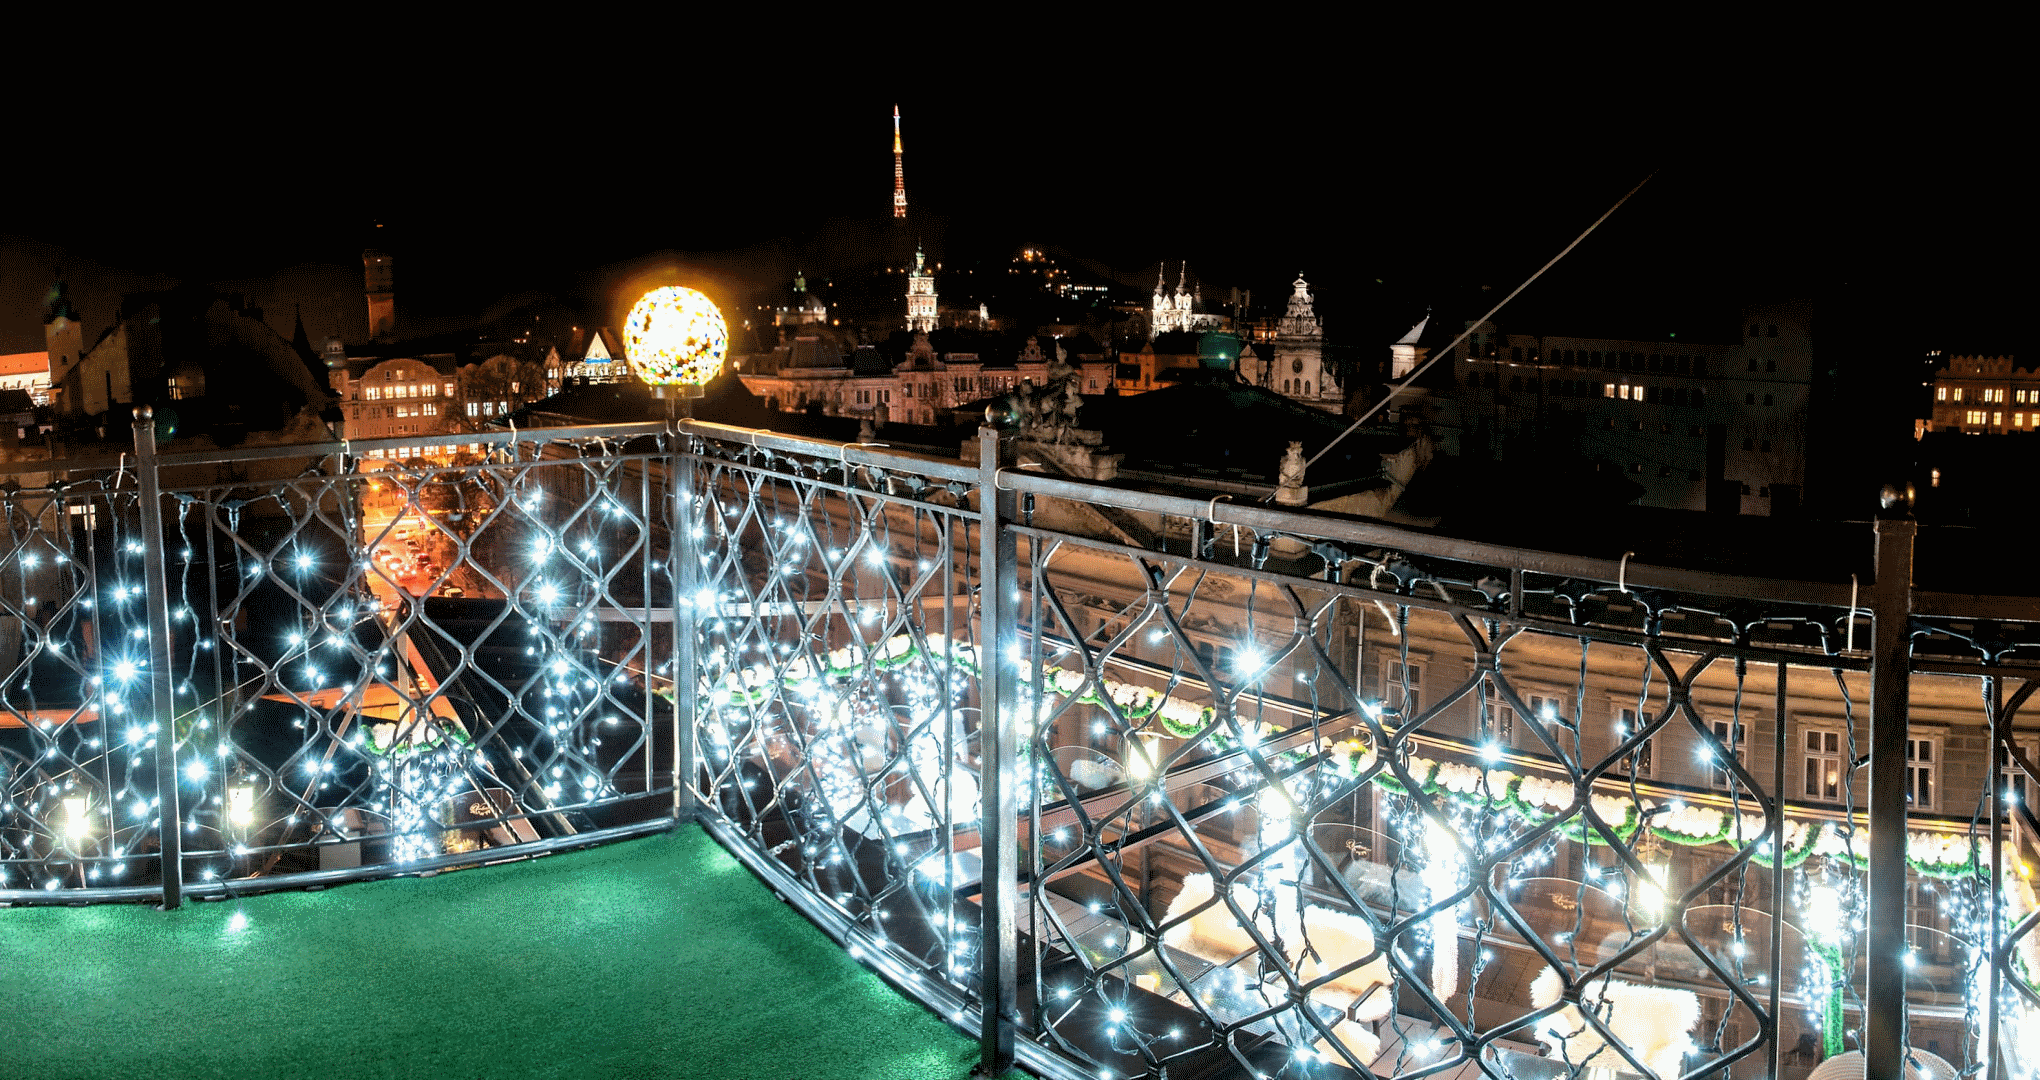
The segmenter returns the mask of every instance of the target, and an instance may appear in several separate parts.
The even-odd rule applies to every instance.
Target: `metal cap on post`
[[[1862,1040],[1868,1078],[1898,1080],[1903,1068],[1906,972],[1907,836],[1906,746],[1908,733],[1911,595],[1916,524],[1909,516],[1911,493],[1909,487],[1886,486],[1879,496],[1884,515],[1875,522],[1875,580],[1871,595],[1874,641],[1871,671],[1869,777],[1869,872],[1865,934],[1867,961]]]
[[[159,833],[163,910],[178,908],[182,900],[180,810],[177,783],[175,703],[172,673],[169,607],[160,488],[153,409],[145,405],[133,409],[139,502],[141,541],[145,548],[144,558],[151,706],[156,738],[155,775],[158,791]]]

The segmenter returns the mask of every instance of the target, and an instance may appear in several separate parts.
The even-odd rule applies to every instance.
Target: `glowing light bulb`
[[[246,829],[254,823],[254,810],[255,792],[252,784],[244,782],[235,785],[229,789],[228,796],[230,821],[238,828]]]
[[[90,836],[91,828],[89,798],[83,795],[65,796],[62,801],[66,815],[64,831],[67,838],[74,846]]]

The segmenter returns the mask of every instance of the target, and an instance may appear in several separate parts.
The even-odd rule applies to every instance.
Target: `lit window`
[[[1991,422],[1993,426],[2002,426],[2004,421],[2004,413],[2001,411],[1993,412]]]
[[[1948,391],[1946,387],[1941,387],[1936,389],[1936,400],[1943,401],[1947,400]]]
[[[1607,383],[1604,389],[1604,397],[1613,398],[1616,396],[1616,384],[1612,383]]]
[[[1842,798],[1845,734],[1835,730],[1807,729],[1803,734],[1803,759],[1802,796],[1825,801],[1838,801]]]
[[[2008,807],[2025,804],[2034,793],[2027,781],[2026,774],[2012,754],[2006,754],[2000,775],[2004,782],[2003,796]],[[2031,764],[2040,769],[2040,742],[2020,738],[2016,743],[2017,748]]]
[[[1712,721],[1713,733],[1719,744],[1730,752],[1738,763],[1747,764],[1747,724],[1734,724],[1732,730],[1728,721]],[[1711,770],[1710,785],[1716,788],[1728,788],[1732,773],[1718,762],[1717,757],[1721,752],[1712,745],[1704,745],[1702,753],[1706,760],[1717,763]]]
[[[1650,777],[1653,773],[1654,747],[1654,737],[1646,739],[1633,753],[1624,756],[1621,767],[1636,777]],[[1618,708],[1614,718],[1616,726],[1614,734],[1618,740],[1626,740],[1634,735],[1638,726],[1638,714],[1634,708]]]
[[[1960,402],[1964,400],[1963,396],[1964,392],[1963,388],[1958,387],[1953,390],[1952,401]]]
[[[1930,737],[1907,739],[1906,792],[1912,810],[1935,810],[1938,790],[1938,740]]]
[[[1384,662],[1382,698],[1386,708],[1400,709],[1405,719],[1421,710],[1421,684],[1423,672],[1422,666],[1417,663],[1404,664],[1396,660]],[[1405,683],[1407,688],[1407,696],[1405,699]]]
[[[380,388],[375,386],[367,386],[364,391],[364,399],[370,401],[375,401],[380,399]]]
[[[1514,710],[1499,693],[1492,683],[1482,682],[1483,702],[1486,706],[1486,730],[1474,732],[1476,738],[1490,738],[1503,745],[1512,744],[1514,735],[1516,715]]]

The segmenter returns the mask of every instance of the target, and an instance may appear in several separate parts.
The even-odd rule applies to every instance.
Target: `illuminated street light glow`
[[[624,346],[627,359],[637,376],[651,386],[683,385],[702,386],[720,372],[728,345],[728,331],[722,314],[704,293],[681,286],[665,286],[648,291],[632,306],[624,326]]]

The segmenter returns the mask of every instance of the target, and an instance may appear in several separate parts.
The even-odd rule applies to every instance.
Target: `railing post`
[[[1014,495],[998,488],[999,438],[995,427],[979,428],[980,455],[979,498],[979,645],[982,676],[980,705],[982,882],[981,961],[981,1059],[973,1075],[995,1079],[1009,1071],[1014,1063],[1017,985],[1017,796],[1018,766],[1015,652],[1019,649],[1017,552],[1015,538],[1005,525],[1015,518]]]
[[[156,733],[155,775],[158,791],[162,910],[173,910],[181,905],[181,818],[176,757],[176,726],[167,578],[153,409],[145,405],[133,409],[139,500],[141,540],[145,547],[144,561],[152,716],[159,727]]]
[[[669,406],[667,427],[670,452],[670,508],[669,527],[673,602],[673,654],[670,661],[674,675],[674,815],[677,822],[691,821],[697,813],[691,786],[696,774],[695,706],[698,686],[697,647],[702,621],[708,613],[695,608],[702,539],[695,535],[696,522],[693,507],[695,461],[684,450],[680,425]]]
[[[1905,769],[1910,677],[1910,610],[1916,522],[1883,517],[1876,522],[1876,575],[1871,601],[1874,623],[1874,648],[1871,672],[1871,723],[1869,765],[1869,869],[1866,924],[1867,974],[1863,1021],[1867,1080],[1899,1080],[1902,1072],[1906,974],[1905,969],[1907,795]]]

